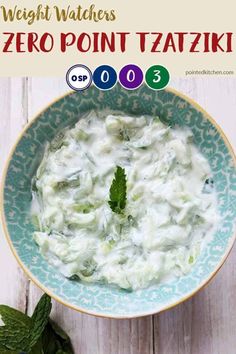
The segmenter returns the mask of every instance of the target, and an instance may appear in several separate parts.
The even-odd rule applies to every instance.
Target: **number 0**
[[[103,83],[107,83],[109,80],[109,75],[108,71],[104,70],[101,75],[101,80]]]
[[[133,70],[129,70],[127,73],[127,81],[132,82],[135,80],[135,72]]]

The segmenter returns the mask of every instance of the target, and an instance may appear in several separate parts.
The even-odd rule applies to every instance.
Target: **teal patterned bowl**
[[[9,157],[4,175],[1,200],[2,219],[6,235],[12,250],[19,263],[32,280],[47,293],[63,304],[80,311],[99,316],[118,318],[127,318],[148,315],[170,308],[188,298],[204,286],[214,275],[224,262],[235,240],[234,231],[234,222],[236,218],[236,175],[234,154],[226,138],[221,130],[212,119],[197,104],[173,90],[153,91],[144,86],[134,91],[128,91],[117,85],[114,89],[105,92],[93,87],[83,92],[78,93],[74,92],[61,98],[49,106],[32,121],[21,134]],[[218,199],[219,210],[222,220],[212,240],[205,248],[189,274],[169,283],[156,286],[134,292],[130,292],[99,284],[84,284],[66,279],[43,259],[32,237],[33,227],[30,220],[29,211],[31,200],[31,180],[39,162],[38,155],[47,141],[51,140],[59,130],[65,126],[72,125],[87,111],[93,109],[101,110],[106,108],[121,111],[125,113],[137,115],[145,114],[152,115],[159,115],[164,121],[183,126],[187,126],[192,129],[195,142],[209,161],[213,172]]]

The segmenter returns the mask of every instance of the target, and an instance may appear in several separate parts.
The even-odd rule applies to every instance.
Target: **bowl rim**
[[[97,317],[115,319],[127,319],[143,317],[161,313],[174,307],[189,299],[196,294],[206,286],[218,272],[224,264],[232,249],[236,238],[236,231],[233,235],[230,240],[229,244],[221,260],[218,265],[195,289],[179,299],[165,306],[159,310],[153,309],[155,310],[138,313],[133,313],[124,315],[105,313],[84,309],[84,308],[70,303],[62,299],[51,290],[44,286],[31,272],[24,264],[21,260],[14,246],[8,231],[4,208],[4,194],[6,178],[10,163],[18,144],[27,130],[34,124],[37,119],[55,103],[66,97],[76,93],[75,91],[69,91],[49,102],[44,108],[34,115],[32,119],[23,127],[11,148],[4,165],[1,179],[0,194],[0,219],[4,235],[11,250],[20,267],[21,267],[30,280],[53,299],[65,306],[71,309],[85,314],[92,315]],[[202,114],[216,129],[222,138],[229,151],[234,162],[234,166],[236,167],[236,155],[232,146],[220,125],[194,100],[181,92],[175,89],[169,87],[164,89],[164,91],[169,92],[181,98],[186,101]]]

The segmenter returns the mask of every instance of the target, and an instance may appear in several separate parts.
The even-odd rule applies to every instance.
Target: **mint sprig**
[[[48,295],[44,294],[41,298],[36,307],[31,318],[17,310],[5,305],[0,305],[0,314],[3,325],[0,326],[0,353],[9,354],[17,354],[21,353],[34,354],[74,354],[70,339],[66,333],[57,325],[49,319],[52,305],[51,304],[51,299]]]
[[[0,305],[0,313],[1,319],[5,326],[0,326],[0,353],[4,350],[19,351],[27,352],[29,350],[30,332],[32,322],[30,318],[19,311],[5,305]]]
[[[32,322],[31,330],[30,335],[30,341],[29,345],[31,349],[36,343],[37,343],[43,332],[48,322],[50,313],[52,308],[51,299],[48,295],[44,294],[41,298],[37,305],[31,318]]]
[[[73,350],[69,336],[53,321],[50,319],[44,332],[42,338],[42,344],[44,352],[42,353],[47,354],[74,354]]]
[[[109,193],[110,200],[108,202],[112,211],[116,213],[121,214],[125,208],[127,196],[126,197],[127,189],[126,182],[127,182],[126,178],[125,169],[119,166],[117,166],[115,171],[114,178],[111,185]]]

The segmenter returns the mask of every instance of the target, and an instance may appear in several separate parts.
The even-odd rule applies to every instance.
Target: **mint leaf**
[[[125,209],[126,203],[126,193],[127,189],[126,182],[126,178],[125,169],[117,165],[113,181],[110,188],[110,192],[109,196],[110,198],[109,202],[108,202],[112,211],[120,214]]]
[[[48,322],[52,306],[51,302],[51,298],[46,294],[44,294],[39,301],[37,305],[31,318],[32,322],[32,325],[31,332],[29,345],[31,349],[35,344],[36,344],[45,328]]]
[[[26,354],[43,354],[44,354],[44,350],[43,352],[41,337],[40,339],[33,348],[32,347],[29,353]],[[21,354],[25,354],[26,353],[19,353]]]
[[[67,342],[70,340],[69,337],[62,328],[53,321],[50,318],[49,323],[50,325],[55,334],[62,339]]]
[[[4,305],[0,305],[0,318],[4,325],[0,325],[0,354],[74,354],[69,336],[54,322],[49,319],[49,315],[51,310],[51,299],[48,295],[44,294],[39,301],[31,318],[17,310],[16,310]]]
[[[28,352],[29,346],[30,332],[32,323],[30,317],[8,306],[0,305],[0,313],[1,319],[4,324],[3,326],[0,326],[0,351],[6,350],[17,351],[17,352],[24,351]]]
[[[42,338],[43,350],[44,354],[74,354],[74,353],[70,340],[69,336],[53,321],[50,319],[44,332]]]

